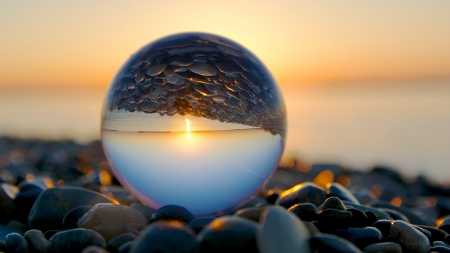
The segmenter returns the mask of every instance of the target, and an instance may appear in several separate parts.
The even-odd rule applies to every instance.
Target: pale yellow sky
[[[423,1],[419,0],[335,1],[202,1],[198,0],[184,1],[92,1],[88,0],[66,1],[0,1],[0,86],[77,86],[105,88],[127,57],[142,46],[158,38],[175,33],[189,31],[210,32],[230,38],[250,49],[267,65],[280,84],[296,84],[359,80],[415,78],[433,78],[450,77],[450,1],[444,0]]]

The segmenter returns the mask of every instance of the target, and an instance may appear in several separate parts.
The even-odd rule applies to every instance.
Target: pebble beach
[[[267,184],[254,198],[237,209],[218,216],[196,217],[182,206],[170,205],[155,210],[142,204],[121,186],[114,176],[106,159],[99,141],[84,145],[69,141],[49,141],[0,137],[0,252],[80,252],[87,253],[118,252],[122,253],[161,252],[259,252],[263,253],[288,252],[370,252],[450,252],[450,189],[444,185],[431,183],[425,176],[407,179],[394,168],[378,166],[361,171],[343,167],[337,164],[306,164],[294,159],[277,168]]]

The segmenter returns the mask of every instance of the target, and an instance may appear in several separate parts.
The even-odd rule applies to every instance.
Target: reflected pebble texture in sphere
[[[144,204],[157,208],[166,205],[176,205],[183,206],[196,215],[220,214],[234,208],[250,199],[268,179],[276,167],[284,147],[286,131],[286,113],[281,93],[269,71],[251,52],[233,41],[215,35],[199,33],[185,33],[165,37],[145,46],[131,56],[116,75],[110,86],[102,112],[102,142],[107,156],[119,181]]]

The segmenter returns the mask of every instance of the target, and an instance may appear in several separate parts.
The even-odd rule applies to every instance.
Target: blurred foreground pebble
[[[378,166],[366,171],[353,170],[332,164],[305,164],[297,161],[285,162],[276,171],[264,189],[254,198],[237,209],[219,216],[195,217],[184,207],[171,205],[155,210],[142,204],[119,184],[103,154],[100,142],[82,145],[70,141],[54,142],[15,139],[2,137],[0,141],[0,252],[27,252],[34,253],[57,252],[102,253],[179,252],[205,253],[214,252],[255,252],[266,253],[285,252],[340,253],[363,252],[367,253],[384,252],[402,253],[450,252],[450,187],[429,182],[425,176],[414,178],[404,178],[392,168]]]

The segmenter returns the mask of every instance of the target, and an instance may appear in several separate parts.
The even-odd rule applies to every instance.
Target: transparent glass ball
[[[196,215],[210,215],[223,213],[232,209],[252,198],[270,177],[277,165],[284,148],[286,129],[286,112],[282,96],[276,82],[261,61],[249,51],[235,42],[215,35],[200,33],[183,33],[162,38],[143,47],[130,57],[117,73],[110,86],[105,101],[102,114],[102,143],[107,157],[118,180],[143,203],[155,209],[170,204],[183,206]]]

